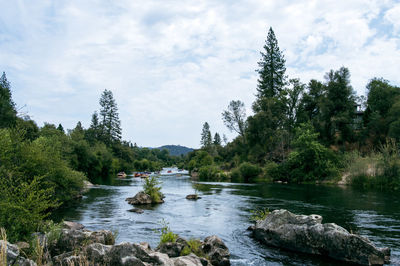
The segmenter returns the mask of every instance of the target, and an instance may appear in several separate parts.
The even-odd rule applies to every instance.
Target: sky
[[[308,83],[311,78],[324,81],[325,72],[345,66],[350,69],[352,86],[359,95],[366,93],[365,86],[372,77],[382,77],[395,85],[400,85],[400,1],[380,0],[292,0],[219,0],[178,1],[172,0],[148,0],[144,1],[124,0],[42,0],[34,1],[12,0],[0,0],[0,71],[5,71],[12,88],[13,97],[21,115],[27,114],[41,126],[45,122],[62,125],[68,129],[74,128],[79,120],[87,129],[94,111],[99,110],[99,98],[104,89],[111,89],[118,106],[124,139],[145,147],[155,147],[168,144],[182,145],[194,148],[199,147],[201,130],[204,122],[208,121],[212,133],[226,134],[230,140],[236,136],[224,126],[221,115],[231,100],[240,100],[245,103],[247,114],[251,116],[251,105],[255,98],[257,82],[257,66],[269,27],[273,28],[286,60],[288,78],[299,78],[304,83]]]

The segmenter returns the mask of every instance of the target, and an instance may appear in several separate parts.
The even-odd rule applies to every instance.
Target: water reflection
[[[187,176],[178,177],[170,175],[161,177],[163,184],[162,192],[166,195],[165,204],[143,207],[145,213],[141,214],[127,212],[133,207],[125,202],[125,198],[133,196],[142,188],[143,180],[135,178],[130,180],[97,187],[89,191],[78,205],[63,210],[59,215],[65,219],[80,222],[90,229],[106,229],[119,231],[117,241],[148,242],[153,248],[158,244],[159,236],[154,230],[160,227],[159,221],[165,218],[174,232],[186,238],[204,238],[209,235],[216,234],[226,242],[231,252],[233,265],[342,265],[344,263],[307,255],[288,252],[273,248],[266,247],[249,237],[249,232],[245,229],[252,224],[249,220],[250,210],[267,207],[271,209],[285,208],[295,213],[309,214],[316,213],[324,216],[324,222],[334,222],[348,229],[368,237],[378,246],[391,246],[393,264],[400,264],[400,209],[398,195],[353,190],[348,188],[309,185],[295,186],[280,184],[252,184],[192,182]],[[185,200],[186,195],[196,193],[203,198],[196,201]]]

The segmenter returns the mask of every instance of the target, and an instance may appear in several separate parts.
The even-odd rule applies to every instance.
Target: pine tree
[[[214,138],[214,145],[218,146],[222,146],[220,145],[222,144],[220,135],[217,133],[215,133]]]
[[[0,78],[0,128],[7,127],[11,127],[11,126],[15,125],[17,112],[16,111],[14,102],[12,101],[12,97],[10,88],[10,84],[6,77],[6,75],[4,71],[2,75]]]
[[[335,71],[332,70],[325,75],[326,83],[325,82],[326,90],[326,98],[323,113],[325,124],[324,132],[325,138],[328,143],[332,143],[338,140],[342,142],[348,141],[352,141],[353,133],[352,125],[355,114],[356,105],[355,98],[355,94],[350,84],[350,73],[348,69],[342,66],[339,70]],[[335,137],[339,135],[339,139]]]
[[[275,36],[274,31],[270,27],[264,47],[265,52],[261,52],[261,60],[258,64],[260,68],[257,71],[260,76],[258,82],[257,94],[258,98],[267,97],[274,97],[278,95],[285,85],[286,78],[285,73],[286,70],[284,57],[278,46],[278,42]]]
[[[100,99],[100,107],[101,105],[100,114],[100,119],[101,117],[100,125],[102,137],[103,137],[106,144],[110,144],[115,141],[120,141],[121,137],[121,128],[118,111],[117,105],[114,99],[111,91],[106,89],[103,92]]]
[[[57,128],[57,130],[62,131],[60,132],[65,133],[64,129],[61,123],[60,122]]]
[[[202,148],[207,148],[211,146],[212,142],[212,138],[209,125],[206,121],[203,125],[203,127],[201,135],[201,142]]]

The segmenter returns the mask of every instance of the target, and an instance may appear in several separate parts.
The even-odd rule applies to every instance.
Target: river
[[[248,220],[252,210],[268,207],[271,210],[283,208],[298,214],[319,214],[323,216],[323,222],[334,222],[350,231],[368,237],[377,247],[390,247],[392,251],[392,265],[400,265],[400,197],[396,194],[360,191],[345,187],[314,185],[260,184],[194,182],[187,176],[167,175],[160,178],[162,182],[162,191],[166,196],[164,204],[146,207],[143,214],[128,212],[132,207],[124,199],[133,196],[142,189],[143,181],[139,178],[130,178],[123,180],[115,180],[112,185],[101,185],[89,190],[77,204],[63,209],[57,214],[57,218],[81,223],[91,230],[107,229],[118,233],[116,242],[149,242],[152,249],[158,245],[159,234],[154,230],[161,227],[160,220],[168,222],[172,231],[185,238],[197,238],[201,239],[214,234],[219,236],[227,245],[231,253],[231,265],[343,265],[343,263],[315,256],[294,253],[264,246],[251,238],[247,228],[252,223]],[[196,193],[202,198],[196,201],[185,200],[186,195]]]

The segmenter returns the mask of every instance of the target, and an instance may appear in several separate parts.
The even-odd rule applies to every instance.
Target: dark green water
[[[126,202],[125,198],[133,196],[141,189],[143,180],[135,178],[118,181],[113,185],[104,185],[91,189],[77,205],[64,209],[58,214],[59,218],[78,222],[93,230],[104,229],[118,231],[117,242],[149,242],[152,248],[157,246],[159,235],[153,230],[160,227],[159,221],[163,219],[168,222],[173,232],[185,238],[198,238],[203,239],[207,236],[215,234],[222,238],[231,251],[231,261],[233,265],[342,265],[344,263],[314,256],[293,253],[264,246],[251,238],[247,228],[252,223],[249,222],[250,210],[267,207],[273,209],[284,208],[298,214],[321,214],[324,218],[323,222],[334,222],[347,229],[367,237],[379,247],[390,247],[392,251],[392,265],[400,265],[400,198],[398,194],[359,191],[347,188],[312,185],[256,184],[216,183],[194,183],[187,177],[165,176],[160,178],[163,183],[163,192],[166,196],[164,204],[146,208],[143,214],[127,212],[133,207]],[[195,193],[195,187],[202,198],[197,201],[186,200],[185,195]]]

